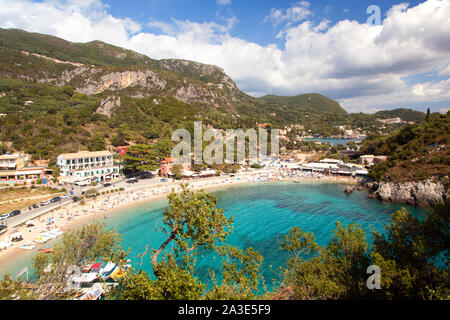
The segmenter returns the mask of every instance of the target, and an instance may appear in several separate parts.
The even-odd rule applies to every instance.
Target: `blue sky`
[[[139,0],[135,1],[97,0],[0,0],[0,27],[20,29],[54,35],[77,43],[99,40],[136,51],[155,59],[172,58],[186,59],[219,66],[235,81],[241,90],[253,96],[261,96],[266,94],[293,95],[312,92],[321,93],[335,99],[350,112],[370,112],[398,107],[411,107],[421,110],[431,107],[432,111],[446,112],[450,106],[450,0],[397,1],[393,0],[275,1],[259,0]],[[372,13],[366,13],[370,5],[376,5],[380,12],[380,23],[376,25],[367,22]]]
[[[232,36],[239,37],[263,45],[278,43],[281,47],[284,43],[276,38],[277,33],[283,28],[283,24],[274,27],[270,22],[264,22],[265,17],[269,15],[272,8],[285,9],[290,7],[299,1],[279,0],[275,1],[263,0],[232,0],[229,5],[221,5],[215,0],[191,0],[187,1],[173,0],[143,0],[133,1],[133,5],[129,5],[127,1],[114,0],[102,1],[109,6],[109,10],[114,16],[131,18],[142,23],[147,31],[155,31],[154,29],[145,27],[146,22],[154,20],[170,23],[172,19],[193,21],[202,23],[203,22],[217,21],[222,24],[227,18],[236,17],[238,22],[230,32]],[[382,12],[386,13],[394,4],[399,2],[385,0],[381,1],[367,0],[329,0],[327,1],[310,1],[310,11],[315,12],[309,19],[318,22],[323,19],[328,19],[333,23],[346,19],[356,20],[365,23],[369,15],[365,12],[369,6],[375,4],[379,6]],[[425,1],[408,1],[412,7]]]

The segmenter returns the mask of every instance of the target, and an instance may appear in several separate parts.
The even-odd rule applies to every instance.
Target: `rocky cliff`
[[[0,29],[0,77],[6,77],[17,78],[60,86],[71,85],[77,92],[89,95],[101,95],[103,99],[111,95],[139,98],[154,96],[166,96],[175,98],[189,104],[194,104],[211,109],[222,108],[226,111],[235,112],[238,105],[248,102],[249,97],[242,93],[230,77],[225,74],[224,70],[216,66],[185,60],[171,59],[155,60],[132,51],[97,41],[86,43],[72,43],[52,36],[30,33],[19,30]]]
[[[369,197],[383,201],[402,204],[406,204],[423,207],[433,206],[437,204],[441,204],[447,200],[449,196],[448,194],[448,190],[443,183],[434,181],[431,179],[415,182],[399,182],[395,183],[391,182],[385,182],[369,184]]]
[[[166,70],[152,70],[148,69],[128,70],[120,70],[102,67],[82,66],[62,72],[57,78],[42,78],[37,80],[41,82],[53,83],[59,86],[70,85],[78,92],[90,95],[113,91],[116,95],[123,94],[128,96],[141,98],[156,95],[172,96],[186,103],[202,103],[213,108],[224,107],[230,110],[234,110],[235,104],[240,98],[240,92],[235,83],[218,68],[214,66],[202,65],[194,62],[171,60],[167,60],[162,64]],[[185,69],[179,68],[180,63],[194,66]],[[191,71],[190,76],[186,75],[187,69]],[[174,67],[170,68],[172,62]]]

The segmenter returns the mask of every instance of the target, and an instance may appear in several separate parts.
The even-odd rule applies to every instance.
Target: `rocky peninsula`
[[[443,184],[442,182],[431,179],[426,179],[428,180],[413,182],[394,182],[366,183],[366,187],[369,189],[369,198],[377,199],[385,202],[389,202],[401,204],[406,204],[423,207],[428,207],[444,203],[449,198],[448,191],[448,187]]]

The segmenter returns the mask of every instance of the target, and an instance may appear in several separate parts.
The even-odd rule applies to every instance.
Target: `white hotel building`
[[[72,183],[80,181],[96,180],[101,182],[115,179],[120,177],[119,166],[114,165],[112,152],[106,151],[97,151],[93,152],[85,151],[74,153],[62,154],[57,157],[57,165],[60,169],[61,182],[67,182]]]

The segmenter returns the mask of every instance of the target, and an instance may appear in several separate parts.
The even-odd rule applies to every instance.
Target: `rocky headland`
[[[444,203],[448,198],[448,189],[441,181],[435,181],[431,179],[426,179],[428,180],[413,182],[385,182],[375,183],[371,182],[364,184],[369,191],[369,197],[375,199],[382,200],[380,201],[402,204],[406,204],[423,207],[430,207],[435,205]]]

